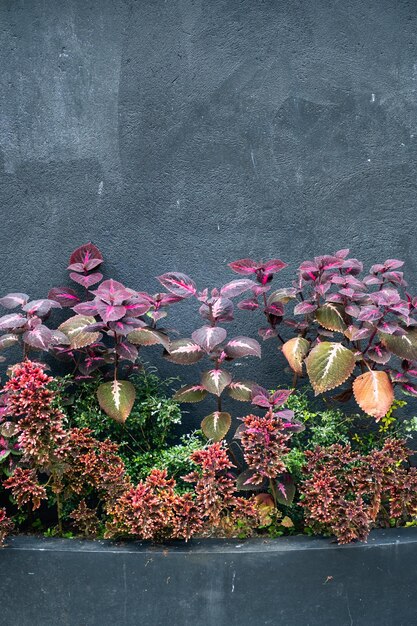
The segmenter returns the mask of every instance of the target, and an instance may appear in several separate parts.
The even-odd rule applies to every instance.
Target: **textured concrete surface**
[[[0,198],[2,214],[0,237],[1,291],[22,290],[39,297],[64,280],[66,259],[73,248],[90,238],[105,251],[107,271],[133,288],[157,290],[152,277],[166,270],[182,270],[192,275],[201,287],[231,278],[224,263],[244,256],[263,257],[279,256],[294,267],[305,258],[346,246],[371,263],[392,256],[406,258],[409,277],[416,271],[417,105],[417,4],[412,0],[149,0],[3,0],[0,4]],[[272,383],[279,368],[274,347],[266,346],[271,355],[257,375]],[[186,334],[192,323],[185,304],[179,325]],[[244,314],[244,332],[256,332],[249,314]]]

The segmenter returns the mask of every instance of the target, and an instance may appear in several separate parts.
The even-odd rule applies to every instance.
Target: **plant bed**
[[[53,539],[26,536],[10,537],[1,553],[2,624],[55,626],[60,623],[69,626],[105,626],[109,625],[186,626],[258,626],[270,624],[276,626],[400,626],[414,623],[417,612],[417,571],[415,567],[417,556],[417,531],[413,528],[372,531],[367,542],[340,546],[328,539],[297,536],[276,539],[222,540],[209,539],[153,545],[146,542],[124,542]]]

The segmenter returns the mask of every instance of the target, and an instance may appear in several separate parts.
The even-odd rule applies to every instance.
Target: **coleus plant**
[[[124,422],[130,413],[135,399],[135,388],[129,381],[120,379],[120,367],[123,362],[128,362],[134,367],[138,357],[138,346],[160,344],[169,350],[169,337],[164,329],[157,329],[157,322],[166,315],[166,306],[183,298],[167,293],[157,294],[152,296],[144,292],[137,292],[112,279],[102,281],[103,276],[97,269],[103,261],[102,253],[91,243],[87,243],[74,251],[70,258],[70,278],[85,288],[82,296],[74,289],[64,287],[51,289],[48,297],[55,300],[63,307],[70,307],[75,314],[60,325],[59,330],[69,339],[69,345],[58,346],[55,351],[59,356],[72,359],[83,377],[90,376],[95,370],[109,365],[113,371],[113,380],[102,383],[97,390],[97,395],[100,406],[108,415],[117,421]],[[88,289],[100,282],[95,290]]]
[[[171,362],[184,365],[193,365],[205,357],[212,361],[212,366],[201,374],[200,381],[182,388],[173,397],[180,402],[200,402],[209,394],[216,396],[216,409],[202,420],[201,426],[207,437],[217,442],[225,437],[231,426],[231,415],[223,410],[223,395],[226,390],[234,400],[251,401],[253,382],[234,380],[226,365],[236,359],[251,356],[261,357],[261,348],[257,341],[249,337],[239,336],[227,339],[227,331],[221,324],[234,320],[234,309],[233,298],[255,287],[256,283],[250,279],[244,278],[232,281],[219,288],[198,292],[195,283],[187,275],[180,273],[168,273],[158,277],[161,284],[176,297],[196,297],[200,303],[199,314],[205,323],[194,331],[190,338],[177,339],[170,343],[169,350],[165,350],[165,357]]]
[[[31,300],[26,293],[10,293],[0,299],[0,305],[6,309],[14,311],[0,317],[0,351],[21,343],[24,358],[28,357],[30,350],[47,351],[56,345],[69,343],[66,335],[59,330],[52,330],[43,323],[50,317],[52,309],[61,308],[60,304],[52,299]],[[2,355],[1,362],[6,359]]]
[[[252,389],[252,404],[266,410],[265,416],[261,416],[250,414],[240,420],[244,423],[237,430],[234,437],[241,443],[243,454],[247,467],[237,478],[237,489],[242,490],[262,490],[269,488],[273,498],[276,510],[278,503],[289,506],[292,502],[295,494],[295,483],[285,464],[285,457],[289,450],[289,445],[292,435],[304,430],[304,425],[294,418],[294,412],[289,409],[283,408],[293,390],[289,389],[281,389],[271,393],[260,385],[254,385]]]
[[[417,396],[417,319],[416,314],[417,300],[406,291],[407,284],[400,269],[404,262],[391,258],[382,263],[373,265],[363,277],[363,264],[355,258],[349,258],[349,249],[343,249],[332,255],[320,256],[300,264],[294,288],[298,302],[293,309],[296,320],[287,321],[299,334],[283,344],[282,351],[297,376],[302,375],[304,365],[316,395],[333,390],[347,381],[347,387],[337,398],[341,400],[348,399],[353,395],[361,409],[378,420],[385,416],[394,401],[394,387],[398,386],[407,393]]]

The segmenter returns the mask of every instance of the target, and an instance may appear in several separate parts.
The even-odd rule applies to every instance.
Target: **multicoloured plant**
[[[205,417],[201,425],[206,436],[214,441],[219,441],[224,438],[231,426],[231,414],[222,410],[222,393],[227,390],[232,398],[242,401],[250,401],[254,383],[247,381],[235,381],[230,373],[224,368],[226,364],[236,359],[251,356],[261,357],[261,348],[257,341],[249,337],[239,336],[227,340],[227,330],[221,326],[222,323],[231,322],[234,318],[234,305],[232,299],[257,285],[250,279],[234,280],[224,285],[219,289],[215,288],[209,293],[208,289],[198,292],[195,284],[187,275],[179,273],[168,273],[157,278],[162,285],[177,297],[196,297],[200,303],[199,314],[207,323],[193,332],[190,338],[173,340],[164,356],[171,362],[186,365],[195,364],[205,356],[213,363],[212,368],[202,373],[200,381],[182,388],[173,397],[180,402],[201,402],[209,393],[217,397],[216,410]]]
[[[406,283],[400,270],[403,261],[392,259],[372,266],[368,274],[362,277],[363,264],[355,258],[349,258],[349,249],[343,249],[331,255],[317,257],[300,265],[297,278],[292,288],[274,291],[265,304],[265,314],[271,304],[279,308],[273,319],[275,325],[271,332],[261,329],[260,334],[265,338],[277,335],[276,327],[281,321],[298,332],[297,336],[283,342],[282,351],[295,375],[295,379],[303,374],[304,363],[310,381],[317,394],[328,392],[348,381],[348,385],[338,398],[347,400],[352,394],[363,411],[379,420],[388,412],[394,400],[394,385],[407,393],[417,395],[415,379],[417,375],[417,318],[416,314],[417,300],[406,291]],[[284,318],[284,303],[298,299],[293,315],[303,317],[302,321]],[[257,302],[250,307],[247,300],[238,304],[241,308],[259,308]],[[231,265],[232,269],[245,268],[242,261]],[[395,356],[401,361],[392,364]]]
[[[327,448],[318,447],[313,451],[306,451],[307,463],[305,470],[306,477],[301,486],[302,505],[306,513],[306,522],[312,525],[317,532],[329,531],[338,538],[339,543],[347,543],[357,539],[364,541],[378,518],[382,517],[385,525],[389,525],[391,520],[400,521],[417,514],[417,468],[407,469],[404,464],[408,461],[409,453],[403,441],[388,439],[381,450],[374,450],[365,456],[353,451],[349,445],[335,444]]]

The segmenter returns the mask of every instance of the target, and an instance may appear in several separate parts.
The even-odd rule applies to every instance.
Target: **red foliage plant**
[[[183,478],[188,482],[195,483],[196,500],[200,510],[200,515],[204,522],[205,533],[210,534],[219,530],[222,534],[232,534],[240,523],[248,529],[256,524],[258,520],[258,513],[255,498],[245,498],[235,496],[236,484],[235,478],[230,471],[234,466],[230,460],[224,444],[217,442],[204,449],[194,452],[190,458],[200,467]]]
[[[12,368],[10,380],[5,384],[7,419],[14,423],[22,456],[18,466],[3,484],[5,488],[11,490],[18,506],[30,504],[33,510],[39,507],[42,499],[47,499],[50,491],[56,501],[59,531],[62,531],[62,500],[73,496],[87,496],[95,493],[102,498],[104,510],[107,514],[112,502],[131,486],[126,474],[123,462],[117,454],[117,445],[109,441],[101,442],[92,437],[88,429],[64,429],[64,415],[54,404],[54,393],[48,386],[53,378],[45,374],[43,365],[27,360]]]
[[[335,535],[341,544],[357,540],[365,541],[372,527],[379,523],[387,525],[390,518],[400,521],[417,514],[417,470],[413,468],[407,469],[404,465],[410,453],[402,440],[387,439],[381,450],[372,450],[368,455],[363,455],[351,449],[349,445],[336,444],[326,448],[317,447],[314,451],[307,451],[306,477],[301,486],[301,503],[305,510],[307,523],[317,532],[325,530]]]
[[[124,493],[118,500],[111,509],[112,519],[107,525],[106,532],[106,537],[113,537],[123,535],[131,536],[142,539],[157,539],[180,538],[188,540],[191,536],[201,529],[202,525],[199,508],[194,501],[191,493],[180,495],[175,491],[175,480],[168,478],[165,470],[153,469],[146,479]]]

